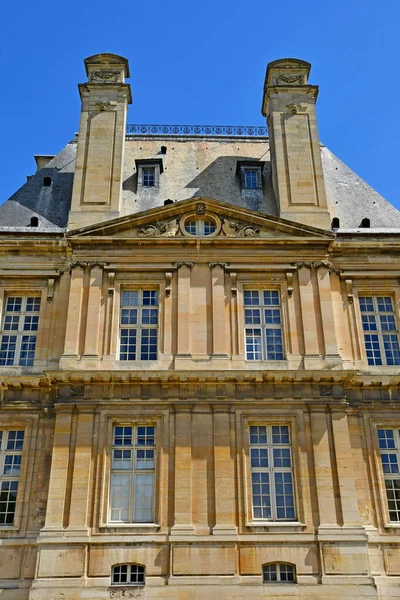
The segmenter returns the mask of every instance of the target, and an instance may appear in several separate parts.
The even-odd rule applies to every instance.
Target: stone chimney
[[[282,218],[310,225],[323,229],[330,229],[330,217],[328,213],[317,126],[315,105],[318,93],[318,86],[309,84],[308,80],[311,64],[297,59],[280,59],[268,64],[265,79],[262,112],[267,118],[270,137],[273,185],[280,212]]]
[[[125,83],[125,78],[130,76],[128,62],[125,58],[112,54],[106,53],[92,56],[84,60],[88,81],[78,85],[82,103],[74,181],[71,208],[68,225],[70,229],[81,227],[118,217],[120,209],[127,108],[132,101],[130,85]]]

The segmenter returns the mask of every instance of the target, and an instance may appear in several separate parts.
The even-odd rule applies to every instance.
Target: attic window
[[[35,217],[31,217],[30,222],[30,227],[38,227],[39,225],[39,221],[38,217],[33,216]]]
[[[158,188],[160,181],[160,176],[163,172],[163,164],[162,159],[142,159],[134,161],[136,162],[138,176],[138,188]]]
[[[46,187],[51,187],[52,182],[51,177],[46,176],[43,180],[43,186]]]
[[[264,162],[256,161],[238,161],[237,164],[236,173],[240,175],[241,185],[241,189],[245,189],[262,190],[262,171]]]
[[[331,229],[336,229],[340,228],[340,222],[339,218],[336,217],[332,219],[331,225]]]
[[[368,218],[363,218],[360,225],[361,228],[370,228],[370,219]]]
[[[170,199],[168,199],[164,201],[164,205],[166,205],[164,206],[174,204],[174,201]]]

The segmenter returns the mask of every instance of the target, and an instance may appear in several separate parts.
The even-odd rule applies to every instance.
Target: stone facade
[[[17,195],[0,209],[1,390],[0,423],[0,597],[5,600],[63,600],[123,598],[225,600],[300,598],[310,600],[345,598],[400,598],[400,436],[400,390],[398,334],[400,300],[398,254],[400,235],[393,206],[391,227],[330,227],[334,213],[319,142],[315,117],[316,86],[308,84],[310,64],[296,60],[275,61],[268,66],[263,103],[271,138],[199,136],[125,135],[126,111],[130,98],[128,61],[115,55],[101,54],[85,60],[89,82],[80,85],[82,112],[79,136],[73,143],[77,164],[67,167],[71,144],[58,157],[41,160],[36,178],[60,176],[68,168],[70,197],[69,228],[49,217],[58,209],[30,201],[29,210],[44,222],[31,226],[18,220]]]

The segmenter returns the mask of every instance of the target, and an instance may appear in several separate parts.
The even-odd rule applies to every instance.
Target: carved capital
[[[211,268],[215,268],[213,267],[219,266],[225,269],[229,266],[230,263],[221,262],[217,261],[218,262],[212,262],[208,263],[208,266]]]
[[[329,272],[330,273],[334,272],[340,275],[343,271],[334,267],[331,262],[327,261],[309,262],[302,261],[300,262],[292,264],[298,269],[305,267],[311,269],[326,268]]]
[[[193,268],[194,264],[193,262],[187,261],[180,261],[173,264],[173,265],[175,269],[179,269],[180,267],[185,266],[189,268],[189,269]]]

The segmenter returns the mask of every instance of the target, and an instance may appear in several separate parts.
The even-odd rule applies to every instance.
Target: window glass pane
[[[277,519],[294,519],[294,500],[292,480],[292,473],[275,473],[275,498],[277,515]]]
[[[14,476],[19,476],[20,472],[22,456],[20,455],[5,455],[4,460],[3,475]]]
[[[24,431],[20,430],[18,431],[12,430],[8,432],[8,436],[6,449],[9,450],[22,450],[23,448],[24,436]]]
[[[250,444],[266,444],[267,442],[267,428],[264,426],[250,426]]]
[[[289,583],[295,581],[295,577],[294,568],[292,565],[282,564],[279,565],[280,580],[281,582],[285,582]]]
[[[13,525],[14,520],[16,505],[18,486],[18,481],[0,481],[0,524],[7,525]]]
[[[116,426],[114,429],[114,438],[113,443],[114,445],[131,446],[132,444],[132,431],[133,431],[132,427],[124,426]]]
[[[22,297],[9,297],[7,298],[6,307],[6,312],[21,312],[22,306]]]
[[[135,489],[134,512],[134,522],[152,522],[153,518],[153,496],[154,476],[152,473],[144,474],[145,473],[135,475]]]
[[[111,474],[111,521],[129,522],[129,504],[130,494],[131,476],[128,474]]]
[[[276,582],[277,580],[277,564],[269,564],[263,566],[263,581],[266,582]]]
[[[272,443],[275,444],[288,444],[290,443],[289,432],[289,427],[287,426],[272,426]]]
[[[216,227],[214,222],[209,220],[205,220],[207,221],[204,221],[204,228],[203,226],[205,236],[213,234],[216,230]]]
[[[40,305],[41,301],[40,297],[29,297],[27,298],[26,307],[26,311],[29,312],[39,312],[40,310]]]
[[[245,182],[246,188],[254,189],[258,187],[257,182],[257,171],[255,170],[246,170],[245,173]]]
[[[244,304],[247,305],[260,305],[259,291],[254,291],[245,290],[244,293]]]
[[[395,430],[385,429],[379,429],[378,431],[378,435],[379,447],[385,449],[392,449],[396,448],[395,442],[394,431]]]
[[[146,187],[154,186],[155,182],[155,169],[153,168],[143,168],[142,172],[142,176],[143,186],[148,186]]]
[[[269,474],[265,472],[252,472],[252,482],[253,515],[254,519],[271,519],[271,502],[270,483]]]
[[[245,341],[246,345],[246,360],[262,360],[262,344],[261,329],[246,329],[246,337]]]
[[[17,336],[13,335],[4,335],[1,337],[0,348],[0,366],[6,366],[13,365],[16,351]]]
[[[362,312],[373,312],[374,310],[373,300],[372,297],[360,297],[359,300],[360,304],[360,308]]]
[[[392,299],[389,297],[379,297],[378,295],[377,300],[378,312],[393,312],[393,308]]]
[[[138,306],[139,294],[139,292],[134,290],[125,290],[122,292],[121,299],[121,306]]]
[[[143,305],[146,306],[158,306],[158,291],[154,290],[144,290],[143,293]]]

